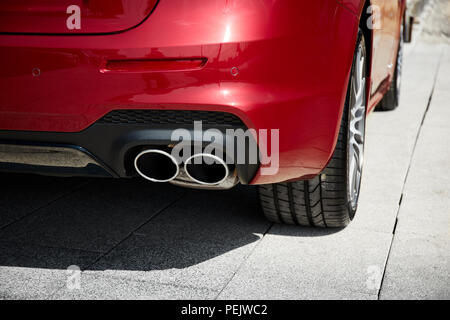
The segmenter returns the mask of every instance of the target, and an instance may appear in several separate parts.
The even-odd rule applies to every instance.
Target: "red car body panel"
[[[118,32],[126,30],[136,26],[149,16],[159,0],[47,0],[5,0],[0,2],[0,32],[7,33],[52,34],[89,34]],[[74,13],[73,8],[74,5],[80,9],[80,14],[83,18],[82,28],[76,29],[68,29],[66,22],[69,15],[67,12]]]
[[[144,22],[125,32],[103,35],[0,35],[0,130],[63,132],[78,132],[84,130],[110,111],[118,109],[174,109],[223,111],[235,114],[251,129],[280,129],[280,160],[278,173],[272,176],[256,175],[251,184],[272,183],[310,177],[319,174],[327,164],[334,150],[346,96],[348,82],[364,0],[321,0],[309,1],[287,0],[263,1],[209,0],[160,0],[153,12]],[[393,70],[387,67],[394,61],[403,1],[391,0],[400,4],[386,26],[388,30],[374,31],[371,97],[368,108],[373,108],[388,88]],[[107,70],[108,63],[118,63],[120,67],[114,70]],[[193,66],[183,61],[204,61]],[[239,75],[232,75],[231,68],[237,68]],[[373,0],[381,3],[386,9],[385,0]]]

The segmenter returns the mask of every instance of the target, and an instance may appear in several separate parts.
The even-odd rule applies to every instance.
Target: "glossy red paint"
[[[129,29],[137,25],[150,15],[150,14],[159,0],[38,0],[2,0],[0,3],[0,32],[9,33],[52,34],[73,34],[104,33],[117,32]],[[79,29],[67,29],[66,24],[67,18],[78,9],[82,20],[82,24]]]
[[[280,129],[280,171],[272,176],[257,175],[252,183],[257,184],[278,182],[316,175],[327,165],[335,146],[346,93],[361,12],[356,12],[353,8],[362,8],[363,1],[346,1],[342,4],[331,0],[300,1],[296,0],[245,1],[228,0],[161,0],[150,17],[137,27],[122,33],[94,36],[0,35],[0,130],[14,130],[76,132],[83,130],[110,111],[116,109],[187,109],[224,111],[236,114],[252,129]],[[208,61],[202,68],[195,70],[148,72],[103,72],[107,61],[185,59],[202,58]],[[375,62],[378,53],[388,49],[389,60],[394,56],[395,33],[387,42],[374,43]],[[373,79],[382,74],[389,79],[389,71],[379,63],[373,65]],[[231,72],[232,67],[237,67],[240,73],[235,77]],[[39,76],[32,75],[35,69],[41,70]]]
[[[356,0],[337,0],[338,2],[350,10],[355,14],[359,16],[361,15],[361,10],[362,12],[365,2],[366,1]]]

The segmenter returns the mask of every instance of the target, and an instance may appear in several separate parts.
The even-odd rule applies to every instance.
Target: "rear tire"
[[[391,85],[388,91],[380,102],[376,109],[382,111],[390,111],[394,110],[398,107],[400,98],[401,79],[402,71],[403,57],[404,29],[403,22],[400,33],[400,38],[398,50],[394,75]]]
[[[313,179],[302,181],[281,183],[259,186],[259,197],[265,216],[271,221],[277,223],[292,224],[315,227],[346,227],[354,217],[357,207],[361,178],[363,158],[365,127],[366,103],[366,47],[363,34],[360,30],[353,63],[352,74],[349,85],[345,107],[343,112],[337,144],[330,162],[323,172]]]
[[[414,23],[414,17],[409,14],[409,11],[407,7],[404,14],[403,23],[403,37],[404,43],[410,43],[412,42],[412,38]]]

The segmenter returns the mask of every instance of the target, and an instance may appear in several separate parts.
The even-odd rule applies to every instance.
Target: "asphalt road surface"
[[[153,184],[139,179],[133,180],[55,178],[30,175],[0,174],[0,298],[125,299],[351,299],[450,298],[450,212],[449,208],[450,172],[450,45],[417,41],[406,48],[401,105],[395,112],[373,112],[368,119],[366,159],[359,213],[347,229],[324,230],[274,225],[265,221],[258,205],[255,188],[242,186],[225,192],[187,190],[164,184]]]

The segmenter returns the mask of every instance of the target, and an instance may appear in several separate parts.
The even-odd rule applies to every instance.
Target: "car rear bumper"
[[[175,143],[172,135],[175,129],[183,129],[190,133],[190,137],[195,137],[193,121],[201,121],[203,130],[216,129],[223,133],[223,140],[227,140],[226,130],[246,129],[244,124],[236,117],[230,114],[215,112],[196,111],[148,110],[123,110],[110,113],[84,130],[75,132],[0,131],[0,171],[29,172],[44,174],[72,176],[86,176],[131,177],[138,176],[133,164],[135,156],[144,149],[165,148]],[[237,159],[232,159],[236,165],[236,171],[240,181],[245,184],[249,184],[254,177],[259,167],[259,163],[238,163]],[[212,141],[202,137],[194,142],[199,142],[206,146]],[[249,145],[246,145],[244,152],[248,152]],[[226,145],[226,141],[221,144]]]
[[[46,144],[42,142],[38,144],[31,144],[29,141],[28,144],[14,144],[8,143],[0,144],[0,170],[4,171],[30,173],[64,176],[82,176],[111,177],[115,174],[110,170],[86,150],[80,147],[71,145]]]
[[[99,129],[99,120],[113,110],[133,109],[176,110],[199,110],[231,113],[241,119],[246,127],[257,130],[279,129],[279,169],[276,174],[268,175],[256,174],[250,183],[271,183],[314,176],[326,166],[333,152],[339,128],[356,39],[358,21],[354,14],[332,1],[324,5],[317,2],[271,2],[270,8],[260,2],[230,2],[227,8],[223,1],[193,2],[188,9],[183,7],[184,1],[162,1],[150,18],[138,27],[123,33],[99,36],[0,36],[0,140],[8,142],[70,144],[86,149],[102,162],[106,163],[119,176],[123,176],[121,168],[125,165],[111,162],[120,162],[124,159],[115,152],[116,159],[111,161],[112,140],[100,148],[91,145],[101,145],[111,131],[121,132],[122,126]],[[167,59],[206,59],[206,64],[194,70],[141,70],[134,68],[117,72],[101,72],[107,61],[159,61]],[[150,139],[161,130],[150,126],[146,129]],[[260,149],[269,149],[269,145],[263,145],[258,141]],[[142,129],[127,128],[132,131],[142,133]]]

